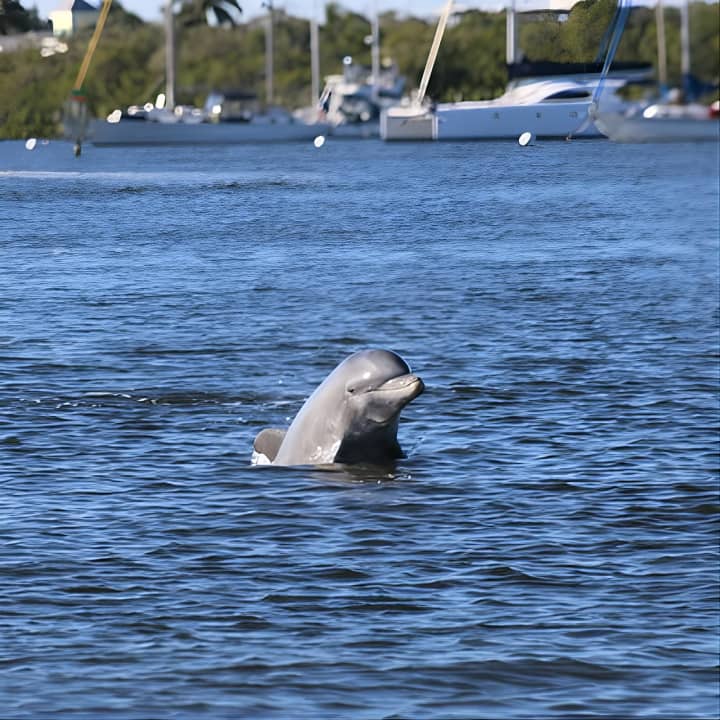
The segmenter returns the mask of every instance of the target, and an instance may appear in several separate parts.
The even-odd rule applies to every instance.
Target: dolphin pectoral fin
[[[270,464],[274,461],[279,449],[286,434],[286,430],[275,428],[266,428],[259,432],[254,441],[253,446],[253,453],[252,464],[258,465],[263,464]]]

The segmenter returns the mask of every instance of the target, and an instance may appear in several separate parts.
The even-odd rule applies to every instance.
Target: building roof
[[[57,5],[56,11],[67,11],[69,10],[75,12],[98,12],[98,8],[82,0],[65,0]]]

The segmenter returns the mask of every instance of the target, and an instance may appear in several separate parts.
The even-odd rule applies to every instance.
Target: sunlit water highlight
[[[0,276],[0,465],[2,534],[0,641],[0,708],[12,718],[259,717],[263,718],[712,717],[718,712],[718,153],[714,145],[616,146],[606,142],[391,145],[330,140],[326,144],[247,148],[85,150],[77,160],[67,144],[0,143],[0,202],[3,266]],[[324,376],[352,350],[376,346],[399,351],[426,383],[426,392],[405,410],[399,436],[408,456],[393,471],[362,468],[343,472],[249,467],[252,439],[262,427],[285,425]]]

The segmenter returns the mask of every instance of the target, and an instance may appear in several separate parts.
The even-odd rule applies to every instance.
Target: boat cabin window
[[[547,96],[544,101],[561,100],[578,100],[591,98],[591,92],[583,89],[566,89]]]

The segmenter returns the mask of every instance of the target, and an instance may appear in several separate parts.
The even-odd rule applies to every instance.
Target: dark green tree
[[[208,26],[201,1],[193,0],[196,23],[183,24],[181,13],[190,11],[188,2],[178,16],[182,39],[178,68],[178,101],[201,105],[211,89],[237,88],[252,91],[262,96],[264,84],[264,17],[231,26]],[[37,47],[0,52],[0,136],[4,138],[51,137],[58,134],[62,106],[71,89],[92,31],[89,27],[71,37],[68,52],[43,59]],[[164,35],[161,23],[147,23],[124,11],[116,0],[85,84],[93,115],[102,117],[115,109],[152,100],[164,84]],[[455,14],[443,41],[428,92],[434,100],[481,99],[499,95],[507,80],[505,65],[505,14],[471,10]],[[584,0],[563,20],[551,13],[522,15],[519,46],[531,60],[593,61],[616,0]],[[275,10],[275,93],[278,102],[292,109],[310,102],[309,26],[307,20]],[[386,13],[380,17],[381,58],[394,60],[411,90],[418,85],[435,30],[435,20]],[[327,22],[320,30],[321,74],[341,72],[343,56],[352,55],[355,61],[369,66],[371,56],[365,38],[371,32],[369,19],[335,4],[328,6]],[[720,71],[720,5],[716,2],[690,3],[691,69],[704,83],[717,84]],[[617,60],[658,61],[654,8],[633,8],[618,50]],[[669,83],[680,83],[680,19],[677,7],[665,8]],[[21,4],[0,0],[0,32],[17,32],[25,26],[8,20]],[[705,99],[718,99],[716,92]]]
[[[0,35],[5,35],[28,32],[28,31],[40,29],[42,25],[39,21],[36,11],[29,11],[24,8],[21,3],[14,0],[0,0]]]

